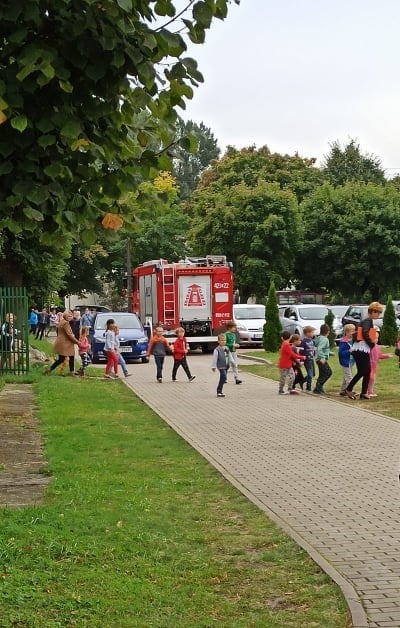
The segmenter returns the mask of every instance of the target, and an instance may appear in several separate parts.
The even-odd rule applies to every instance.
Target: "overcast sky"
[[[190,48],[190,55],[196,58],[206,81],[195,92],[193,101],[189,102],[184,117],[198,123],[203,121],[213,132],[223,150],[229,144],[238,147],[267,145],[272,151],[293,153],[297,151],[303,156],[321,159],[329,150],[329,144],[337,139],[344,143],[350,138],[357,138],[363,151],[372,153],[379,158],[390,176],[400,171],[400,36],[400,0],[241,0],[240,7],[232,3],[227,20],[214,22],[204,45]]]

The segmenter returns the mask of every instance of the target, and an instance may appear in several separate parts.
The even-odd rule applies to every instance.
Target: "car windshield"
[[[326,315],[328,314],[328,308],[320,306],[322,307],[299,308],[299,316],[304,320],[324,320]]]
[[[244,308],[234,308],[234,315],[237,320],[262,319],[265,319],[265,306],[260,306]]]
[[[328,307],[332,311],[336,318],[337,317],[343,317],[346,312],[348,308],[348,306],[344,305],[333,305]]]
[[[141,323],[135,314],[123,313],[117,313],[119,314],[114,314],[102,316],[98,315],[96,318],[95,327],[96,330],[105,330],[107,325],[107,320],[112,319],[114,320],[116,325],[121,329],[142,329]]]

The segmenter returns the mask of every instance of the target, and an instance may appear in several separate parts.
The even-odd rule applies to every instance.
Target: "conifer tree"
[[[264,326],[263,343],[264,348],[266,351],[275,352],[279,349],[281,338],[282,330],[277,303],[275,287],[274,281],[271,281],[267,299],[266,310],[266,322]]]
[[[398,330],[396,321],[396,317],[391,295],[389,294],[386,307],[383,318],[383,322],[382,326],[379,340],[381,344],[388,345],[394,345],[396,342],[398,334]]]

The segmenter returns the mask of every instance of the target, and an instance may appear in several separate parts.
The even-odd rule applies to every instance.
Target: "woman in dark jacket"
[[[370,354],[371,348],[377,343],[377,333],[374,326],[374,322],[383,310],[383,306],[378,302],[372,302],[368,308],[368,315],[358,326],[356,332],[356,337],[352,349],[352,355],[356,363],[357,371],[355,375],[346,388],[346,393],[349,398],[356,399],[356,394],[352,391],[355,385],[362,377],[362,387],[360,397],[362,399],[369,400],[370,398],[367,393],[371,368],[370,361]]]

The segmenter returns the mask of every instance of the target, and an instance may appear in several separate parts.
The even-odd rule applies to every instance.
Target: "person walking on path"
[[[371,368],[368,386],[367,393],[368,397],[375,397],[377,396],[374,390],[374,386],[376,377],[378,362],[382,359],[387,359],[392,357],[392,354],[388,353],[383,353],[377,343],[371,348],[370,355],[370,360]]]
[[[57,314],[55,309],[50,310],[48,325],[46,332],[46,337],[49,337],[51,331],[56,330],[57,320]]]
[[[236,384],[241,384],[242,382],[239,376],[238,371],[237,363],[236,350],[240,346],[237,342],[237,337],[236,333],[237,327],[234,321],[229,321],[226,326],[226,331],[225,335],[226,339],[226,346],[229,350],[231,354],[231,366]]]
[[[227,371],[229,366],[232,362],[232,358],[231,353],[226,346],[226,341],[225,334],[222,333],[218,335],[218,346],[213,350],[212,370],[215,372],[218,368],[219,374],[219,381],[217,387],[217,398],[225,397],[225,394],[223,392],[223,387],[227,380]]]
[[[115,332],[115,323],[114,319],[108,319],[106,324],[105,341],[105,345],[104,350],[106,354],[107,360],[104,375],[104,379],[110,379],[111,377],[110,373],[113,368],[114,374],[114,378],[118,378],[118,363],[117,342]]]
[[[179,326],[176,330],[176,334],[177,338],[172,346],[173,355],[174,359],[174,363],[172,373],[172,381],[176,382],[177,371],[181,365],[188,378],[189,382],[191,382],[196,378],[191,373],[188,365],[186,356],[187,356],[189,349],[187,340],[185,337],[185,329]]]
[[[368,316],[358,325],[352,353],[357,367],[357,372],[348,385],[346,389],[346,393],[349,398],[354,399],[357,397],[353,391],[354,387],[361,378],[362,384],[360,399],[369,400],[368,391],[368,387],[371,369],[370,352],[377,342],[377,333],[374,327],[374,322],[383,310],[383,306],[377,301],[370,303],[368,310]]]
[[[89,342],[88,338],[89,328],[90,327],[84,326],[80,328],[80,335],[78,347],[78,350],[81,361],[81,366],[78,372],[80,377],[85,377],[85,370],[88,365],[88,360]]]
[[[38,323],[35,338],[38,339],[42,340],[45,332],[47,328],[49,319],[49,315],[46,308],[43,308],[39,315],[38,316]]]
[[[31,308],[28,321],[30,327],[29,332],[29,333],[35,335],[37,330],[38,320],[38,312],[33,308]]]
[[[292,335],[287,331],[283,331],[281,338],[282,342],[280,348],[278,363],[278,366],[280,374],[278,394],[299,394],[293,389],[295,376],[293,366],[293,361],[300,360],[304,361],[304,356],[294,352],[289,341]],[[288,389],[286,392],[284,389],[286,381],[288,381]]]
[[[68,358],[69,366],[69,372],[70,376],[75,376],[74,368],[75,346],[79,344],[79,342],[75,337],[72,331],[70,324],[73,315],[71,311],[67,311],[62,315],[62,319],[58,326],[58,334],[53,346],[55,352],[59,356],[45,372],[45,374],[49,374],[59,366],[63,364],[66,358]]]
[[[156,365],[156,379],[158,383],[162,383],[162,374],[165,357],[168,353],[172,353],[169,343],[163,335],[163,330],[162,326],[158,325],[156,327],[148,345],[147,356],[148,357],[153,354]]]
[[[352,367],[354,363],[354,360],[351,354],[353,343],[353,336],[356,329],[354,324],[347,324],[344,328],[344,336],[339,340],[338,351],[338,355],[339,363],[341,367],[343,375],[342,383],[341,383],[339,395],[342,396],[346,396],[346,389],[353,376],[352,371]]]
[[[313,392],[316,394],[325,394],[324,385],[332,375],[332,371],[328,361],[331,353],[330,350],[329,339],[330,327],[326,324],[322,324],[320,327],[320,334],[315,341],[316,352],[315,357],[319,372],[317,381]]]
[[[116,348],[119,367],[120,365],[124,374],[125,378],[130,377],[124,357],[122,355],[121,351],[119,333],[119,329],[117,325],[115,324],[113,328],[113,330],[115,334],[116,344]]]
[[[315,329],[311,326],[305,326],[303,330],[304,335],[300,345],[302,347],[303,351],[302,355],[304,356],[304,365],[306,372],[306,392],[311,392],[312,388],[312,380],[315,374],[314,357],[315,349],[314,340],[313,340]]]

